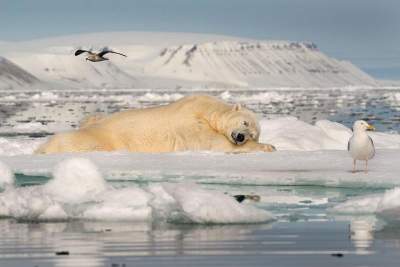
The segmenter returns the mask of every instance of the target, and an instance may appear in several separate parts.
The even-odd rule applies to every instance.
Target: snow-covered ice
[[[270,185],[308,185],[387,187],[400,184],[397,175],[400,171],[398,160],[400,156],[400,135],[378,132],[370,134],[374,141],[377,149],[376,157],[370,162],[370,172],[366,174],[361,172],[355,174],[351,173],[352,160],[347,151],[347,142],[351,134],[351,130],[343,125],[325,120],[319,121],[314,125],[309,124],[292,117],[285,117],[261,121],[261,142],[269,143],[275,145],[279,151],[271,153],[229,154],[210,152],[187,152],[152,154],[131,153],[120,151],[110,153],[100,152],[87,153],[82,155],[92,160],[98,165],[101,172],[107,179],[120,179],[153,181],[184,180],[194,180],[199,182]],[[34,151],[47,138],[10,138],[2,137],[0,141],[0,159],[11,167],[15,172],[30,175],[39,175],[50,176],[53,168],[61,159],[70,158],[71,154],[39,155],[31,156]]]
[[[22,220],[63,220],[72,219],[105,220],[154,221],[161,219],[168,221],[182,223],[250,223],[271,221],[273,217],[265,210],[245,204],[240,204],[232,197],[221,192],[202,189],[198,185],[190,183],[162,184],[139,187],[135,186],[116,188],[106,183],[94,164],[90,160],[83,158],[70,158],[58,163],[52,174],[53,178],[47,184],[28,187],[5,187],[4,191],[0,193],[0,216],[11,217]],[[9,183],[10,177],[7,168],[2,166],[2,175]]]
[[[284,117],[265,121],[265,119],[260,121],[261,129],[260,142],[270,143],[277,147],[278,150],[299,150],[303,151],[320,150],[343,150],[347,149],[347,143],[352,134],[352,130],[343,125],[335,122],[324,120],[317,121],[314,126],[304,122],[294,117]],[[370,132],[369,134],[374,141],[376,149],[400,149],[400,135],[377,132]]]
[[[104,177],[109,180],[153,181],[182,181],[186,180],[204,183],[248,185],[316,185],[325,186],[386,188],[400,184],[398,177],[400,170],[398,162],[400,155],[400,150],[377,150],[377,155],[370,164],[370,170],[367,174],[363,172],[351,173],[352,160],[347,151],[286,151],[270,153],[230,154],[204,152],[200,153],[187,152],[154,154],[119,152],[97,152],[82,154],[37,155],[0,156],[0,160],[6,163],[13,170],[18,173],[28,175],[50,176],[54,167],[60,160],[79,155],[91,159],[99,168]]]
[[[6,165],[2,162],[0,160],[0,189],[3,189],[8,186],[12,186],[14,183],[14,175],[11,169]]]
[[[3,155],[9,155],[7,156],[26,154],[32,154],[37,147],[42,143],[43,143],[43,138],[42,140],[37,138],[36,139],[32,138],[16,138],[4,137],[0,137],[0,154]]]
[[[376,214],[383,218],[389,222],[400,222],[400,187],[394,187],[396,188],[389,189],[382,193],[352,198],[343,203],[341,203],[332,208],[331,211],[335,213],[348,214]]]
[[[94,196],[98,194],[106,189],[106,183],[95,165],[89,160],[85,158],[72,158],[58,164],[55,168],[52,174],[54,178],[47,183],[44,190],[50,193],[48,194],[53,194],[55,199],[64,202],[73,203],[78,202],[85,202],[94,200]]]

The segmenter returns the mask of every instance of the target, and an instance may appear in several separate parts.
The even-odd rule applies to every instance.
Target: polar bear
[[[81,124],[80,129],[64,133],[55,134],[35,152],[44,154],[66,152],[79,152],[125,150],[133,152],[169,152],[190,150],[195,151],[203,150],[225,152],[248,152],[259,151],[270,152],[276,150],[272,145],[259,143],[260,128],[254,113],[238,104],[230,105],[214,97],[203,95],[194,95],[185,97],[173,103],[163,106],[125,111],[102,117],[100,116],[91,117]]]

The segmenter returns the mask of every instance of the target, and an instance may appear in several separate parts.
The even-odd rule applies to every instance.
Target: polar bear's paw
[[[234,149],[233,153],[240,153],[259,152],[272,152],[276,151],[276,150],[275,146],[268,144],[263,144],[252,141],[248,141],[245,145],[239,146],[238,146]]]
[[[272,145],[268,144],[260,144],[262,147],[262,151],[267,152],[272,152],[276,151],[276,147]]]

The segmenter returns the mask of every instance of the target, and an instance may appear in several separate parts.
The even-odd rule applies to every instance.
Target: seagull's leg
[[[356,161],[354,158],[353,163],[353,171],[351,172],[355,173],[356,171]]]
[[[366,160],[365,167],[365,173],[368,173],[368,160]]]

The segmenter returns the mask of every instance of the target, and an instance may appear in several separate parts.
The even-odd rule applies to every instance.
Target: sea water
[[[3,146],[0,172],[3,177],[0,196],[0,266],[224,266],[398,266],[400,234],[397,217],[400,199],[395,188],[398,184],[398,149],[381,150],[370,164],[370,174],[350,173],[351,162],[347,165],[346,151],[279,152],[275,154],[233,155],[206,153],[181,153],[169,155],[131,155],[119,152],[112,154],[95,153],[78,157],[69,155],[49,156],[31,156],[32,149],[47,135],[57,131],[76,127],[85,115],[158,105],[176,100],[189,93],[184,91],[174,93],[122,90],[118,91],[69,92],[61,91],[37,92],[5,92],[0,98]],[[325,91],[311,90],[259,91],[207,91],[229,102],[242,102],[265,119],[278,119],[289,115],[311,124],[324,119],[339,122],[349,127],[355,119],[368,119],[382,132],[394,134],[399,132],[400,94],[395,90],[336,90]],[[260,195],[260,202],[236,203],[232,196],[238,194]]]

